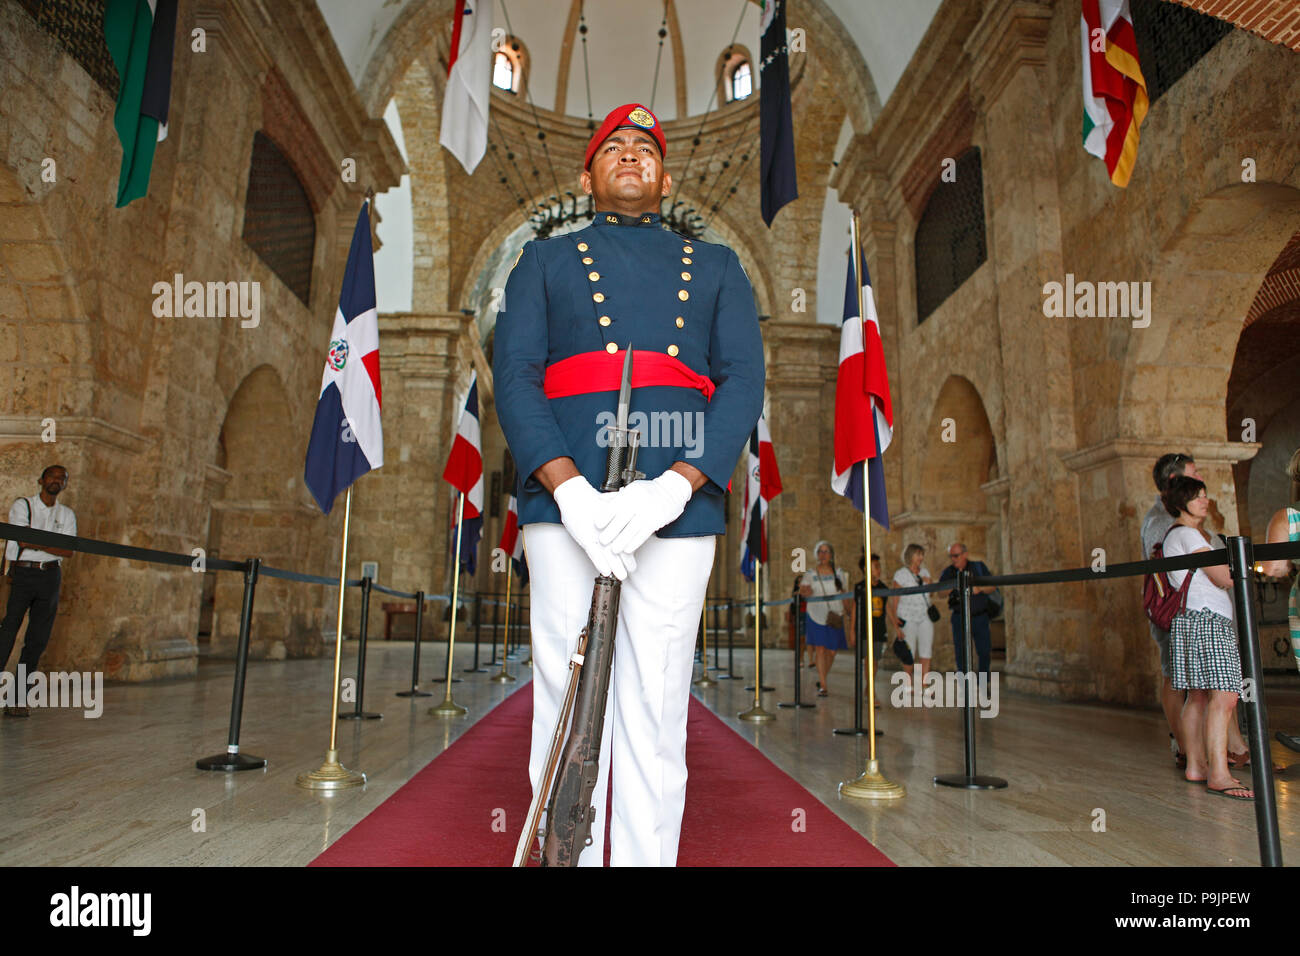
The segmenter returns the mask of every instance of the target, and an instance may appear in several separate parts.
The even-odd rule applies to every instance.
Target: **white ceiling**
[[[658,46],[657,34],[663,15],[662,4],[648,0],[585,0],[592,113],[598,118],[620,103],[650,99]],[[823,0],[840,21],[866,61],[882,104],[887,100],[939,6],[941,0]],[[678,0],[676,6],[685,55],[689,116],[706,112],[712,93],[713,72],[718,55],[728,45],[741,19],[737,40],[758,55],[758,6],[748,0]],[[571,0],[492,0],[495,25],[504,28],[508,11],[510,25],[531,54],[530,90],[535,106],[554,108],[560,49]],[[384,36],[406,5],[419,0],[316,0],[354,82],[359,82]],[[671,37],[665,41],[654,110],[667,120],[677,117]],[[582,118],[588,114],[581,45],[575,43],[570,65],[566,112]]]

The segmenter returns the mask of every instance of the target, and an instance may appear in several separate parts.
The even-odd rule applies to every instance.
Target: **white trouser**
[[[716,537],[660,538],[652,535],[635,553],[637,567],[622,584],[611,679],[595,793],[592,843],[579,857],[579,866],[602,866],[608,780],[612,764],[611,866],[675,866],[687,778],[685,755],[686,728],[696,638],[716,546]],[[588,616],[596,570],[562,525],[535,523],[523,528],[531,585],[531,628],[534,708],[529,773],[534,793],[538,787],[568,676],[568,663]]]

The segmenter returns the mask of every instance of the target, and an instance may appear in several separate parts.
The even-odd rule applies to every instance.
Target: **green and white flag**
[[[107,0],[104,19],[106,45],[119,74],[119,88],[114,123],[123,151],[116,206],[121,207],[147,194],[156,143],[166,138],[173,48],[177,13],[177,0]]]

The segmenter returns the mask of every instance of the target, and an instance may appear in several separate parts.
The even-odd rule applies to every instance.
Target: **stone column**
[[[1010,564],[1016,571],[1079,566],[1082,562],[1077,489],[1059,454],[1075,450],[1075,408],[1068,341],[1063,329],[1042,316],[1041,290],[1046,280],[1063,275],[1058,182],[1055,169],[1053,117],[1042,101],[1051,79],[1046,67],[1046,42],[1052,11],[1051,3],[1018,1],[989,4],[964,46],[972,62],[971,93],[976,115],[976,144],[996,143],[998,148],[982,150],[989,260],[995,277],[1005,399],[1006,462],[1000,462],[1009,481]],[[1095,692],[1095,651],[1101,639],[1089,614],[1083,585],[1040,585],[1021,589],[1010,608],[1009,627],[1015,635],[1016,652],[1008,663],[1006,686],[1049,696],[1090,698]]]

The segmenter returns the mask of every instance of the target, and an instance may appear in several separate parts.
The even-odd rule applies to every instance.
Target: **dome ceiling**
[[[661,55],[658,32],[665,19],[665,4],[641,0],[486,0],[493,4],[494,25],[505,30],[507,21],[530,55],[528,86],[534,105],[584,118],[588,115],[587,80],[590,76],[590,112],[598,118],[622,102],[654,100],[654,110],[666,121],[700,114],[710,109],[716,61],[733,37],[756,57],[759,49],[758,4],[741,0],[674,0],[667,6],[667,32]],[[839,19],[868,66],[882,103],[887,99],[939,6],[939,0],[818,0]],[[354,83],[359,83],[386,34],[407,7],[430,0],[316,0]],[[579,9],[587,26],[586,71],[579,27]],[[797,4],[790,25],[800,25]]]

